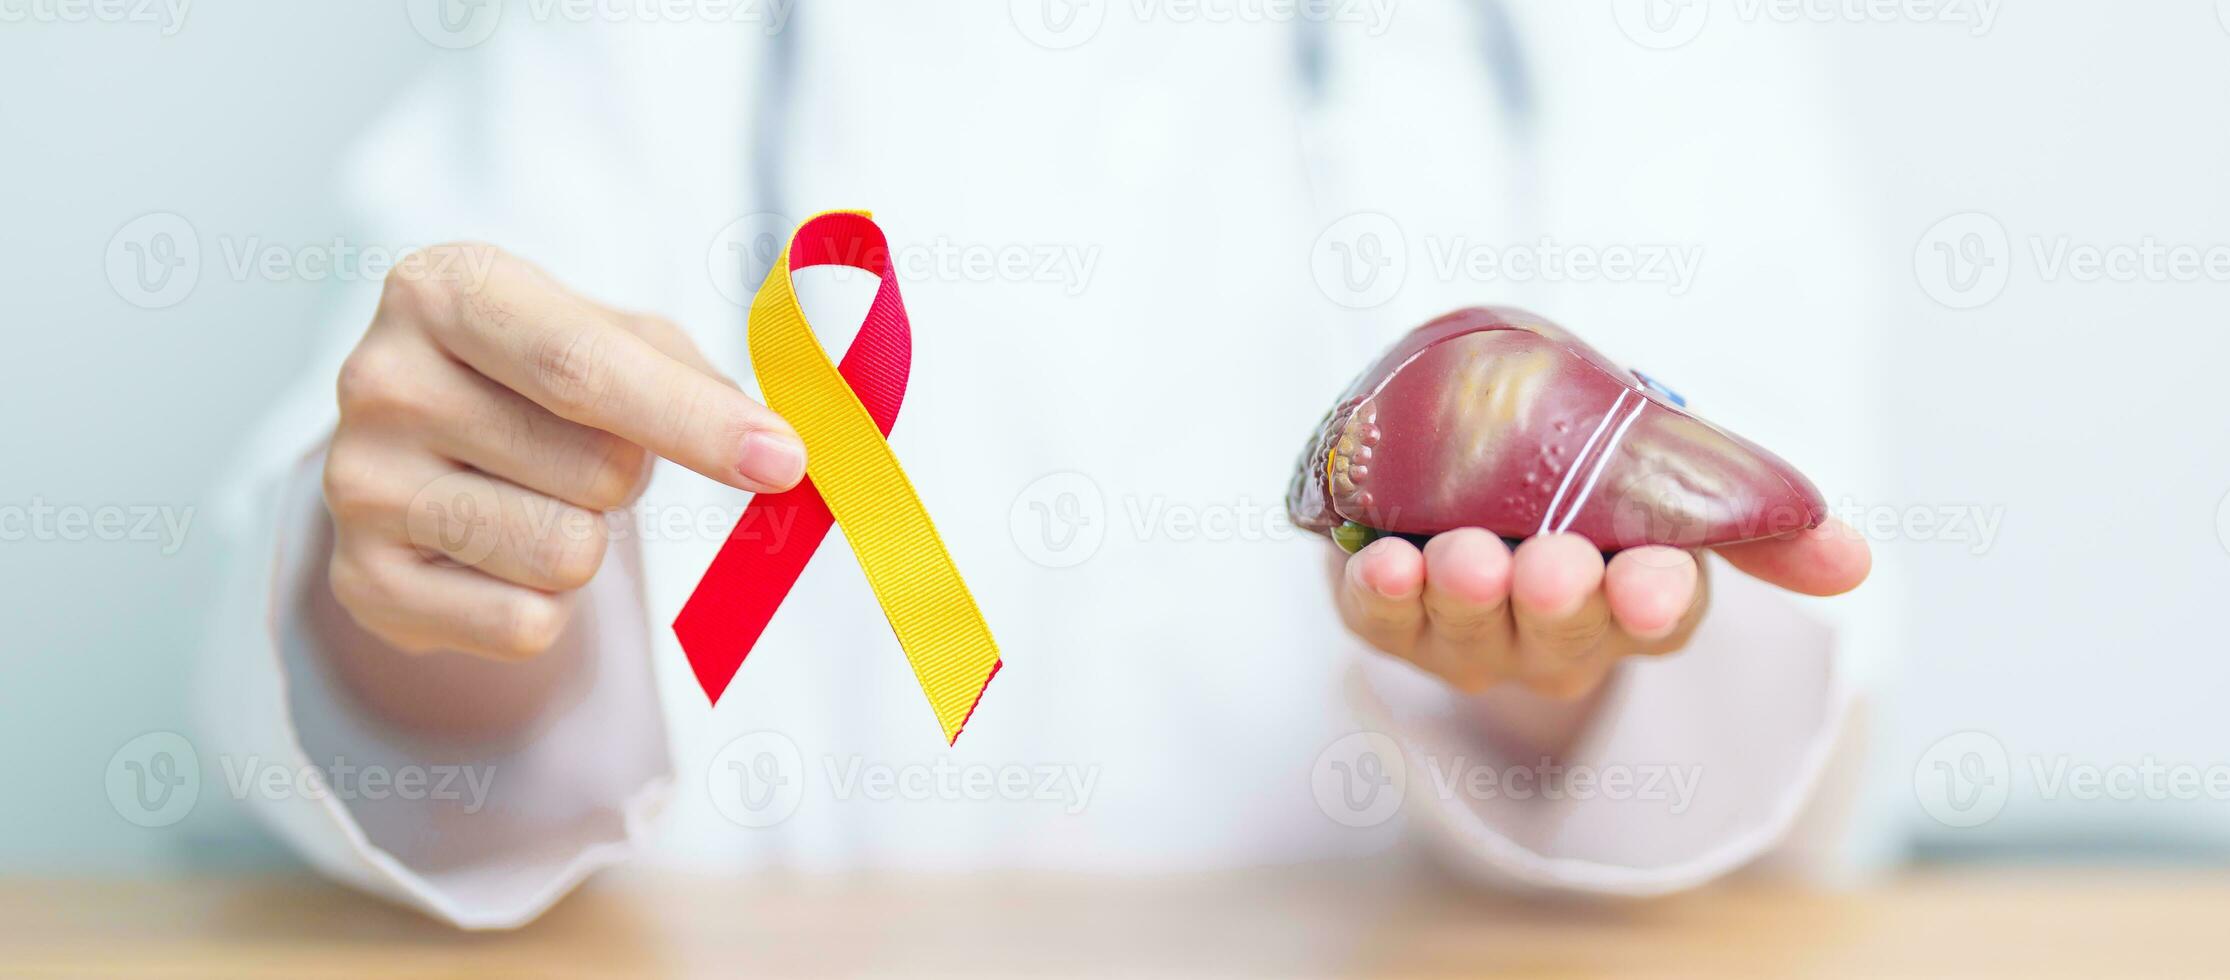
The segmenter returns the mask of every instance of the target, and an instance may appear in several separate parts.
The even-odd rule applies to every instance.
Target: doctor
[[[1482,530],[1380,542],[1345,561],[1278,511],[1292,459],[1341,382],[1408,326],[1456,304],[1530,302],[1616,353],[1640,347],[1698,377],[1757,331],[1784,331],[1757,373],[1841,356],[1857,323],[1813,318],[1791,339],[1774,304],[1853,291],[1803,263],[1837,227],[1811,199],[1808,132],[1746,97],[1715,147],[1651,143],[1656,110],[1598,111],[1617,75],[1663,71],[1613,30],[1544,9],[1515,24],[1493,5],[1214,17],[1118,3],[1035,20],[1034,9],[861,2],[730,22],[662,22],[616,6],[578,24],[526,6],[495,22],[420,21],[455,48],[364,142],[346,177],[379,242],[427,245],[338,321],[332,352],[254,440],[233,526],[245,555],[203,672],[210,724],[224,751],[322,768],[332,793],[255,803],[264,819],[323,871],[469,928],[527,922],[593,870],[631,858],[675,868],[1188,870],[1380,853],[1414,838],[1490,883],[1639,895],[1689,887],[1760,858],[1801,826],[1852,697],[1832,636],[1781,591],[1833,595],[1866,577],[1867,546],[1839,524],[1706,559],[1660,548],[1602,558],[1586,540],[1551,535],[1511,550]],[[892,441],[998,636],[1007,662],[958,745],[948,749],[845,546],[825,544],[716,710],[707,707],[667,627],[750,494],[794,486],[811,462],[795,431],[744,387],[743,314],[768,234],[828,207],[873,207],[890,235],[915,333],[914,381]],[[1840,436],[1862,412],[1831,403],[1851,385],[1749,385],[1731,375],[1718,418],[1834,481],[1838,441],[1778,430],[1769,418]],[[1445,256],[1488,246],[1557,262],[1543,230],[1637,250],[1698,243],[1694,283],[1480,273]],[[824,345],[839,353],[874,284],[824,268],[796,276]],[[1398,240],[1404,254],[1332,277],[1310,261],[1359,221]],[[1753,52],[1685,79],[1692,92],[1797,69],[1794,55]],[[1517,39],[1604,76],[1527,74]],[[1675,193],[1679,204],[1602,217],[1600,199]],[[400,792],[406,771],[422,789],[462,772],[481,793]],[[388,792],[346,778],[373,767],[399,776]],[[1747,194],[1773,207],[1712,208]]]

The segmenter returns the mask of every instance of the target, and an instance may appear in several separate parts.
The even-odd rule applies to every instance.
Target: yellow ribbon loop
[[[924,507],[875,421],[820,345],[796,299],[791,279],[791,249],[826,217],[842,214],[868,218],[866,212],[832,212],[808,220],[786,244],[750,307],[748,337],[754,371],[766,402],[799,432],[807,448],[808,476],[841,527],[884,611],[949,742],[954,743],[1001,659],[990,630]],[[866,231],[851,242],[873,251],[808,261],[808,265],[841,262],[881,275],[896,308],[894,275],[880,231],[864,220]],[[898,329],[905,330],[902,309]]]

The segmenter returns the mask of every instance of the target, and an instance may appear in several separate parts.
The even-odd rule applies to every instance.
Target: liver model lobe
[[[1512,539],[1565,531],[1582,534],[1607,552],[1650,543],[1690,548],[1739,542],[1817,526],[1827,516],[1824,501],[1812,483],[1775,455],[1690,413],[1673,393],[1614,363],[1568,331],[1522,310],[1480,307],[1458,310],[1423,325],[1398,342],[1353,384],[1323,422],[1302,459],[1287,498],[1296,524],[1325,534],[1350,523],[1378,531],[1420,536],[1475,525]]]

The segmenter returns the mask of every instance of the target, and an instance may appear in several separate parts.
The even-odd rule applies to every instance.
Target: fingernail
[[[745,436],[736,470],[743,479],[777,491],[786,490],[796,485],[806,472],[805,448],[798,439],[767,431],[753,431]]]

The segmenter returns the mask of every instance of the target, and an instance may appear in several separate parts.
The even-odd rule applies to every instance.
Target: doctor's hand
[[[1622,657],[1670,654],[1684,647],[1707,606],[1708,584],[1694,555],[1675,548],[1649,547],[1622,550],[1606,561],[1593,544],[1574,534],[1547,535],[1525,541],[1513,552],[1496,535],[1476,528],[1435,535],[1422,550],[1398,537],[1381,538],[1346,559],[1336,586],[1342,616],[1349,629],[1383,652],[1405,660],[1470,694],[1510,681],[1541,695],[1569,701],[1593,692]],[[1832,519],[1818,529],[1716,549],[1736,569],[1779,587],[1811,595],[1834,595],[1857,587],[1870,568],[1867,544],[1848,526]]]
[[[798,483],[805,470],[804,447],[792,427],[719,375],[677,327],[659,318],[610,309],[571,292],[534,266],[486,245],[459,243],[415,254],[390,275],[372,322],[338,374],[339,420],[324,467],[324,497],[337,534],[327,573],[333,595],[359,626],[393,649],[414,653],[449,649],[506,660],[535,657],[559,640],[570,617],[569,593],[587,584],[603,562],[608,540],[605,512],[632,503],[646,485],[655,455],[745,491],[784,490]]]

